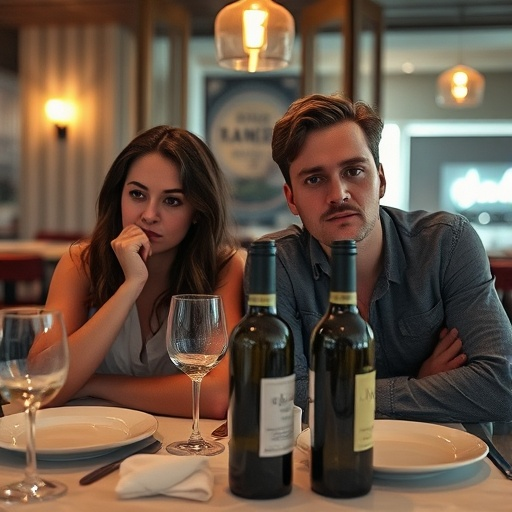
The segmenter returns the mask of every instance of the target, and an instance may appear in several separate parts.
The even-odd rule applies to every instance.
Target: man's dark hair
[[[286,182],[290,187],[290,165],[297,157],[307,136],[311,131],[327,127],[345,121],[355,122],[364,132],[367,143],[377,167],[379,163],[379,144],[382,136],[383,122],[376,112],[368,105],[361,101],[352,102],[340,95],[329,95],[313,94],[297,100],[291,104],[284,116],[275,124],[272,140],[272,158],[278,165]]]

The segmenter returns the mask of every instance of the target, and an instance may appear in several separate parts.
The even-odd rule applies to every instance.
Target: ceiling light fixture
[[[485,80],[482,74],[468,66],[462,65],[458,65],[447,70],[440,74],[437,80],[437,92],[436,101],[439,106],[444,107],[473,107],[477,106],[482,102],[485,88]]]
[[[239,71],[256,72],[269,71],[286,67],[291,61],[295,32],[295,26],[293,17],[285,8],[270,0],[239,0],[224,7],[216,16],[214,32],[217,60],[220,66]]]
[[[471,67],[462,64],[462,52],[464,47],[461,42],[463,32],[462,28],[458,30],[459,46],[459,64],[445,71],[438,76],[437,81],[437,86],[436,103],[441,107],[477,107],[483,100],[485,85],[485,79],[483,75]],[[464,27],[464,8],[461,6],[459,17],[461,27]]]

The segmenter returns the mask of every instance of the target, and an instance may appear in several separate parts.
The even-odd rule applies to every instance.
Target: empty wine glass
[[[59,496],[66,492],[67,487],[61,483],[42,479],[37,473],[35,440],[36,434],[36,413],[40,406],[51,400],[61,388],[67,376],[69,362],[67,336],[61,312],[37,308],[8,308],[0,311],[0,390],[3,397],[10,402],[17,402],[23,405],[26,418],[26,463],[24,480],[0,487],[0,498],[9,502],[27,503],[45,500]]]
[[[190,294],[172,296],[167,325],[167,350],[172,361],[177,367],[191,378],[193,387],[193,415],[192,432],[188,440],[174,442],[168,445],[166,449],[170,453],[180,455],[214,455],[220,453],[224,450],[224,445],[218,442],[204,440],[199,431],[199,406],[200,386],[203,378],[210,370],[216,366],[226,353],[228,342],[223,304],[221,297],[213,295]]]

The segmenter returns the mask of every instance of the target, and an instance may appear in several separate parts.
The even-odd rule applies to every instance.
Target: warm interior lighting
[[[454,73],[452,77],[451,92],[452,96],[457,100],[455,101],[460,101],[467,97],[468,91],[468,85],[469,79],[467,73],[459,71]]]
[[[48,119],[54,123],[57,129],[58,138],[62,139],[66,138],[67,127],[73,120],[75,116],[75,107],[73,103],[69,101],[58,99],[49,99],[45,105],[45,111]]]
[[[245,53],[249,56],[248,69],[249,72],[255,72],[258,67],[258,61],[259,53],[267,46],[267,28],[268,12],[256,9],[251,9],[243,12],[243,44]]]
[[[217,15],[215,21],[215,41],[218,63],[223,67],[241,71],[255,72],[266,71],[283,68],[289,64],[291,59],[295,32],[294,20],[290,13],[283,7],[270,0],[239,0],[223,8]]]
[[[482,74],[470,67],[462,65],[458,65],[440,74],[437,81],[437,92],[436,101],[439,106],[446,107],[473,107],[478,105],[482,102],[485,86],[485,80]]]

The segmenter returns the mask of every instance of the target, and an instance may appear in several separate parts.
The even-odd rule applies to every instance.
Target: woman
[[[174,416],[191,416],[191,379],[176,368],[168,356],[165,344],[166,323],[171,295],[182,293],[219,294],[223,299],[229,333],[242,316],[243,300],[242,282],[244,258],[229,235],[226,204],[228,195],[225,179],[208,147],[198,137],[183,129],[159,126],[138,135],[116,158],[106,177],[98,199],[98,220],[90,239],[74,245],[56,267],[49,290],[46,307],[62,310],[69,338],[70,366],[67,382],[51,405],[61,405],[73,398],[89,396],[105,399],[127,407]],[[201,391],[201,416],[213,418],[225,418],[228,405],[229,362],[225,359],[205,377]]]

